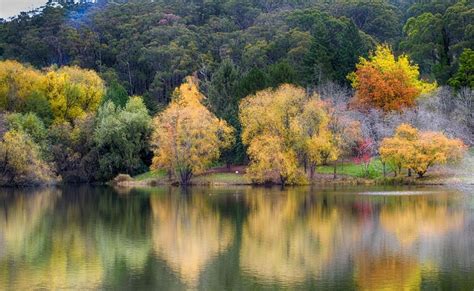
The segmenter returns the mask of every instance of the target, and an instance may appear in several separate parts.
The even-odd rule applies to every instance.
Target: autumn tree
[[[78,67],[63,67],[57,70],[50,70],[45,77],[45,91],[49,102],[51,106],[55,122],[59,123],[67,121],[70,122],[79,117],[84,117],[87,113],[94,112],[98,109],[105,91],[104,82],[94,71],[82,69]]]
[[[393,169],[396,176],[401,174],[402,168],[407,167],[410,158],[411,158],[415,155],[414,148],[415,141],[418,139],[418,130],[410,125],[406,124],[401,124],[396,130],[394,136],[383,139],[379,151],[381,159],[384,163],[386,163]]]
[[[21,111],[29,98],[34,97],[33,94],[42,90],[43,88],[43,82],[44,76],[38,71],[15,61],[6,60],[8,61],[0,61],[0,109],[8,111]]]
[[[242,141],[249,147],[248,152],[250,162],[248,174],[252,180],[259,183],[272,182],[278,182],[285,184],[303,183],[304,178],[299,166],[309,169],[311,177],[314,172],[316,165],[332,160],[337,159],[338,153],[337,149],[334,145],[332,135],[328,128],[329,120],[326,105],[317,95],[307,96],[304,89],[291,85],[286,84],[274,89],[263,90],[242,100],[240,106],[240,118],[242,125]]]
[[[17,130],[11,130],[6,132],[0,144],[0,183],[3,185],[17,185],[40,184],[48,183],[54,181],[55,177],[49,164],[44,161],[41,156],[39,147],[28,134]]]
[[[400,111],[405,108],[415,106],[416,98],[421,95],[433,91],[436,85],[420,80],[418,67],[410,63],[409,59],[406,55],[402,55],[397,58],[394,56],[390,48],[386,45],[380,45],[372,55],[367,59],[361,57],[355,72],[351,73],[348,77],[356,91],[354,99],[354,104],[358,107],[365,110],[372,108],[377,108],[381,109],[385,112],[396,111]]]
[[[188,76],[185,83],[175,90],[173,99],[169,106],[153,120],[153,132],[151,140],[154,154],[152,169],[164,169],[174,174],[181,184],[189,184],[192,176],[203,172],[213,162],[218,159],[222,149],[228,148],[233,142],[233,129],[223,120],[219,119],[208,110],[202,103],[205,96],[199,92],[196,80]]]
[[[458,139],[450,139],[440,132],[428,131],[419,131],[410,125],[403,124],[398,127],[394,136],[383,140],[380,148],[380,152],[382,160],[392,164],[400,171],[402,167],[412,170],[421,178],[431,166],[438,164],[445,164],[449,162],[453,163],[459,161],[463,156],[467,148],[462,141]]]

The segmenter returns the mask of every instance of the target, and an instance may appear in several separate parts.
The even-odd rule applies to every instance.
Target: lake
[[[117,190],[107,187],[73,187],[38,189],[0,189],[0,289],[22,290],[35,289],[96,289],[171,290],[194,289],[213,290],[236,289],[376,289],[474,290],[474,197],[472,190],[462,191],[443,188],[412,187],[328,188],[262,188],[242,187],[220,188],[152,188],[144,190]]]

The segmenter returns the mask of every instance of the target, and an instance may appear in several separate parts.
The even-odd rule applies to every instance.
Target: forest
[[[35,185],[61,182],[106,182],[121,174],[134,176],[151,171],[163,171],[170,179],[186,184],[210,168],[220,166],[245,165],[246,174],[253,183],[306,184],[314,180],[318,167],[331,165],[336,173],[338,164],[349,160],[361,166],[366,176],[371,177],[370,164],[377,160],[383,165],[383,175],[423,177],[433,166],[462,161],[474,142],[474,2],[467,0],[203,0],[188,1],[177,0],[50,1],[43,7],[0,22],[0,185]]]

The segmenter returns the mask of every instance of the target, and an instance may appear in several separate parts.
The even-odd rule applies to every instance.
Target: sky
[[[0,18],[5,18],[3,19],[17,15],[21,12],[24,11],[29,11],[33,9],[37,8],[43,5],[48,1],[45,0],[0,0]]]

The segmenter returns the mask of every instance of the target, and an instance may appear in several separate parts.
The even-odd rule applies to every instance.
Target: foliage
[[[50,155],[56,166],[56,170],[63,179],[64,182],[89,182],[95,180],[96,172],[99,168],[98,163],[98,154],[96,150],[94,140],[95,116],[89,115],[75,120],[71,123],[53,124],[48,131],[48,139],[50,146],[48,149]]]
[[[403,55],[396,59],[389,47],[385,45],[380,45],[369,59],[361,58],[356,71],[348,76],[356,92],[354,101],[357,106],[366,110],[372,108],[379,108],[386,112],[393,111],[400,111],[404,108],[411,107],[415,105],[416,98],[422,94],[431,92],[437,86],[434,84],[427,83],[419,79],[419,73],[417,65],[411,65],[407,56]]]
[[[102,80],[94,71],[82,69],[78,67],[63,67],[59,69],[50,68],[48,72],[43,73],[14,61],[0,61],[0,108],[8,111],[31,112],[38,113],[48,125],[53,118],[55,123],[70,122],[75,118],[82,117],[86,114],[95,111],[98,107],[104,93],[104,85]]]
[[[0,183],[7,186],[18,185],[32,185],[53,182],[55,178],[50,166],[41,158],[40,149],[38,145],[32,140],[28,134],[17,130],[10,130],[4,134],[3,139],[0,143]]]
[[[173,100],[166,110],[159,114],[153,121],[153,132],[151,140],[154,154],[152,169],[165,169],[169,172],[173,172],[181,184],[188,184],[192,176],[201,173],[214,161],[219,158],[222,149],[228,148],[233,143],[233,129],[223,120],[219,119],[215,116],[201,103],[205,97],[199,91],[195,80],[188,76],[186,81],[175,91]]]
[[[12,113],[7,115],[6,119],[9,129],[25,133],[29,135],[33,140],[36,144],[42,144],[45,140],[47,135],[47,131],[42,121],[33,113],[22,114],[20,113]]]
[[[459,56],[464,49],[473,47],[473,40],[474,7],[472,1],[461,0],[459,1],[421,1],[413,5],[408,12],[412,16],[407,21],[404,28],[406,36],[401,42],[399,46],[403,49],[420,65],[421,71],[424,75],[433,75],[440,83],[444,84],[455,71],[455,69],[458,65]]]
[[[421,177],[425,174],[430,167],[436,164],[444,164],[448,162],[454,163],[460,161],[466,151],[466,147],[462,141],[458,139],[449,139],[443,133],[430,131],[420,132],[415,128],[407,124],[403,124],[398,127],[394,136],[389,138],[384,139],[381,145],[380,152],[382,160],[393,165],[397,168],[399,174],[402,166],[412,170]]]
[[[33,93],[42,89],[44,76],[38,71],[15,61],[6,60],[8,61],[0,61],[0,109],[8,111],[21,111],[30,97],[31,99]]]
[[[46,86],[45,87],[46,94],[51,106],[55,123],[61,123],[66,121],[70,122],[77,118],[83,117],[88,113],[96,111],[100,104],[104,93],[104,85],[102,79],[98,76],[96,72],[89,70],[84,70],[78,67],[63,67],[55,71],[50,71],[46,74],[45,79]]]
[[[243,99],[240,105],[240,118],[242,126],[242,141],[249,147],[247,152],[250,159],[248,174],[251,180],[259,183],[272,182],[280,182],[284,184],[301,183],[305,178],[299,170],[299,166],[309,167],[312,176],[316,165],[337,159],[339,152],[333,141],[332,133],[328,129],[329,119],[326,104],[320,100],[316,94],[308,98],[305,91],[301,88],[286,84],[277,88],[260,91]]]
[[[464,87],[468,87],[474,90],[474,50],[470,49],[465,49],[461,55],[460,58],[458,71],[456,73],[450,80],[449,78],[449,84],[453,87],[457,89]]]
[[[141,97],[131,97],[124,108],[118,107],[111,101],[106,102],[99,110],[97,114],[96,126],[93,137],[99,160],[98,178],[102,180],[109,180],[119,173],[123,173],[133,175],[144,171],[146,168],[145,160],[147,156],[148,146],[148,141],[151,131],[151,119]]]

